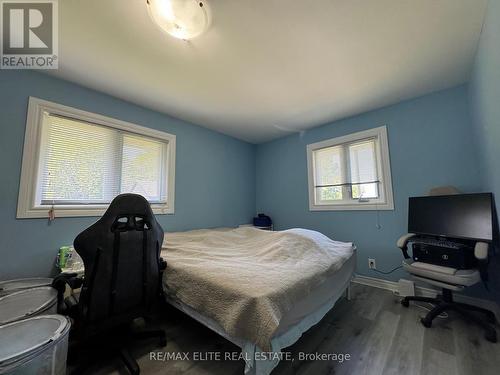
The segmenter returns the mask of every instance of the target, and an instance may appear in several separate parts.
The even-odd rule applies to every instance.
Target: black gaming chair
[[[166,345],[165,331],[143,331],[132,335],[126,328],[135,318],[147,316],[154,302],[158,300],[161,294],[161,273],[166,265],[160,257],[160,251],[164,235],[163,230],[156,220],[149,204],[144,197],[134,194],[121,194],[114,199],[101,219],[78,235],[74,241],[74,248],[84,261],[85,273],[83,281],[72,275],[63,275],[54,282],[57,289],[64,291],[60,284],[67,283],[73,288],[83,285],[78,300],[67,301],[66,306],[70,305],[67,312],[75,321],[74,334],[77,342],[86,342],[91,344],[95,337],[103,334],[108,337],[115,337],[116,347],[129,371],[134,375],[140,372],[138,365],[126,348],[121,346],[131,336],[137,338],[158,337],[162,346]]]

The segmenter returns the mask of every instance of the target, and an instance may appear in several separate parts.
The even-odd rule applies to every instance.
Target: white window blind
[[[316,176],[315,183],[317,198],[317,200],[323,201],[334,200],[341,200],[343,195],[343,185],[345,181],[344,160],[343,150],[341,145],[317,150],[314,155]]]
[[[141,194],[153,203],[161,203],[166,201],[165,159],[167,142],[117,129],[55,115],[44,113],[43,117],[42,134],[40,149],[40,171],[39,190],[41,205],[84,205],[107,204],[118,194],[127,192]]]
[[[382,127],[308,145],[308,159],[310,202],[311,209],[356,209],[384,206],[392,210],[392,189],[390,181],[390,169],[387,140],[385,127]]]
[[[357,143],[353,143],[348,146],[349,154],[350,173],[351,193],[352,198],[356,199],[371,198],[379,198],[378,187],[379,182],[377,166],[376,145],[377,139],[370,139]]]
[[[150,202],[159,203],[164,203],[166,200],[166,195],[164,183],[165,179],[163,170],[164,164],[166,143],[140,136],[123,134],[121,180],[121,192],[133,192],[147,197]]]

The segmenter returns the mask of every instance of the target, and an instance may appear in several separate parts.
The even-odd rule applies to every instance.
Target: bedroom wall
[[[60,245],[70,244],[78,233],[97,219],[92,217],[82,218],[58,218],[49,225],[45,219],[16,219],[16,213],[28,98],[33,96],[172,133],[177,135],[175,215],[158,215],[160,223],[167,232],[197,228],[237,225],[250,222],[255,212],[255,146],[215,132],[170,117],[44,74],[27,71],[4,71],[0,72],[0,169],[1,173],[0,196],[0,280],[18,277],[49,275],[53,270],[54,258]]]
[[[482,163],[481,174],[485,186],[496,193],[498,208],[500,201],[500,170],[497,165],[500,158],[500,107],[499,103],[500,97],[500,0],[490,0],[477,52],[473,71],[471,77],[469,90],[473,123],[475,129]]]
[[[301,227],[317,230],[337,240],[354,242],[358,248],[358,274],[397,281],[400,277],[407,277],[406,273],[400,270],[388,275],[382,275],[367,268],[367,257],[375,257],[378,270],[388,271],[401,264],[402,256],[395,243],[399,236],[407,232],[407,201],[410,196],[425,195],[432,186],[453,185],[465,192],[482,191],[478,167],[478,156],[472,140],[473,133],[471,125],[466,85],[435,93],[332,123],[257,146],[257,195],[256,206],[258,212],[264,212],[271,216],[277,229]],[[306,154],[307,144],[375,127],[386,125],[388,129],[395,211],[335,211],[311,212],[308,208],[308,196]],[[488,296],[478,287],[474,294]],[[382,228],[377,229],[378,220]]]
[[[500,169],[499,165],[500,157],[500,45],[500,0],[489,0],[487,11],[473,69],[469,86],[469,93],[473,125],[476,137],[476,143],[479,151],[482,181],[485,189],[495,193],[497,212],[500,212]],[[496,295],[496,300],[500,302],[500,249],[497,249],[498,255],[493,258],[490,267],[491,271],[491,289]]]

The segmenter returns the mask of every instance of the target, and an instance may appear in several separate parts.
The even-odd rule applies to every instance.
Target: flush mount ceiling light
[[[207,30],[210,24],[210,11],[208,5],[205,0],[146,0],[150,16],[159,27],[170,35],[180,39],[187,40],[197,37]]]

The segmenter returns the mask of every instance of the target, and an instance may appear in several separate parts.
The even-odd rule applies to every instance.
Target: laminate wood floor
[[[413,304],[408,308],[401,307],[397,296],[386,290],[353,284],[351,301],[341,299],[322,321],[308,331],[292,346],[283,350],[291,353],[293,361],[282,361],[272,374],[277,375],[367,374],[372,375],[406,374],[439,375],[500,375],[500,344],[491,344],[484,339],[482,330],[474,325],[467,324],[452,314],[447,318],[436,319],[431,329],[424,328],[418,321],[427,311]],[[209,353],[219,353],[223,359],[226,353],[239,353],[239,348],[174,308],[169,307],[163,313],[167,319],[159,319],[156,324],[166,330],[169,344],[164,348],[155,347],[155,341],[138,343],[132,350],[141,367],[141,373],[147,375],[171,374],[202,375],[243,375],[244,360],[208,360]],[[118,359],[93,364],[88,373],[102,375],[128,374]],[[300,353],[349,354],[351,359],[342,361],[299,359]],[[157,351],[164,353],[189,353],[189,360],[150,360],[151,352]],[[206,353],[206,360],[193,360],[195,353]]]

